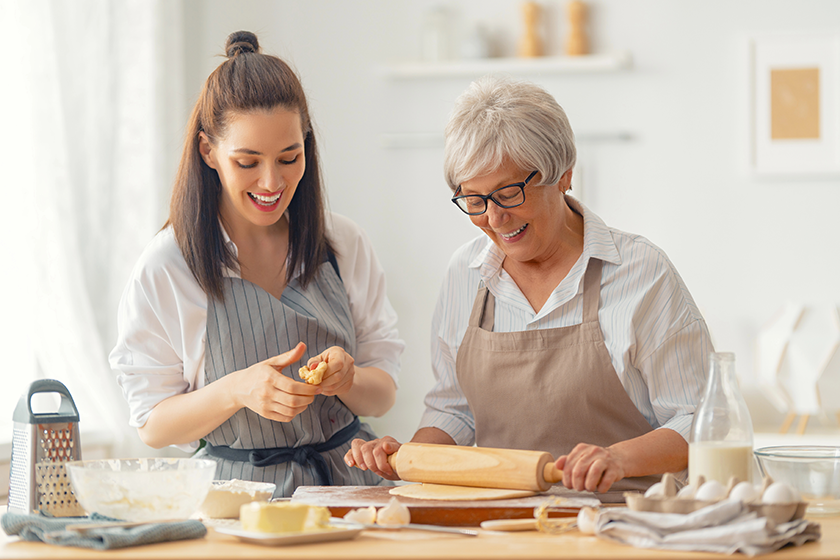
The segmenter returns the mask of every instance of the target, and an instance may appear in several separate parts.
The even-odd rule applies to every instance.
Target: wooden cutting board
[[[450,501],[424,500],[405,497],[398,497],[399,501],[405,504],[410,510],[412,523],[452,526],[477,526],[483,521],[495,519],[510,519],[533,518],[535,508],[552,496],[561,496],[569,500],[569,507],[577,509],[587,505],[596,507],[602,504],[594,494],[571,491],[557,484],[544,493],[529,497],[500,500],[472,501]],[[303,486],[296,488],[291,501],[328,507],[333,517],[342,517],[352,509],[374,506],[378,508],[386,505],[392,497],[389,493],[390,487],[338,486]],[[575,512],[554,512],[551,516],[567,517],[577,515]]]

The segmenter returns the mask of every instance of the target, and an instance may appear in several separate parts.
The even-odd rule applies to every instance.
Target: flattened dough
[[[492,500],[527,497],[536,495],[537,492],[526,490],[518,490],[474,487],[421,483],[398,486],[391,489],[389,493],[393,495],[420,499],[455,501]]]

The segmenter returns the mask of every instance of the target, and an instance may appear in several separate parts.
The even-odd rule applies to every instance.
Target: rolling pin
[[[489,488],[528,490],[540,492],[548,490],[551,485],[562,480],[562,472],[556,468],[552,455],[546,452],[524,450],[413,443],[404,443],[398,451],[388,457],[389,463],[403,481],[420,482]]]

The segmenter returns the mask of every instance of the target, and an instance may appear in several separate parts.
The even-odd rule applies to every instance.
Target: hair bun
[[[232,58],[240,54],[247,53],[260,53],[260,48],[257,37],[254,33],[247,31],[237,31],[229,35],[226,44],[226,57]]]

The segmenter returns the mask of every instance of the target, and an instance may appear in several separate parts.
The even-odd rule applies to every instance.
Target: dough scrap
[[[323,380],[324,375],[326,372],[328,367],[326,362],[321,361],[315,369],[311,370],[306,366],[301,367],[299,370],[299,375],[306,383],[316,385],[320,384]]]
[[[421,484],[409,484],[392,488],[389,493],[393,495],[420,499],[453,501],[484,500],[491,500],[515,498],[534,496],[537,492],[526,490],[518,490],[489,488],[469,487],[463,486],[423,483]]]
[[[370,507],[354,509],[345,514],[344,518],[345,520],[366,525],[375,523],[377,514],[375,506],[368,506]]]
[[[407,506],[399,502],[396,497],[392,497],[388,505],[379,509],[376,515],[376,524],[384,526],[398,526],[405,525],[410,523],[410,512]]]

